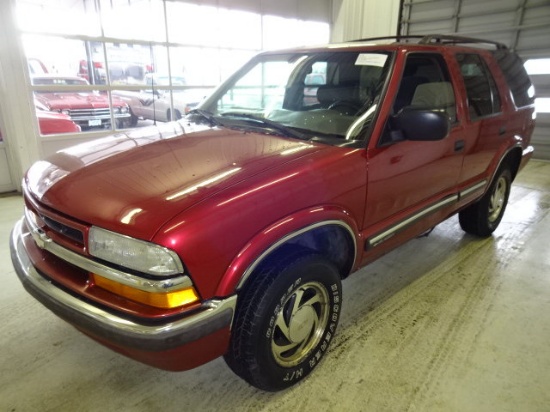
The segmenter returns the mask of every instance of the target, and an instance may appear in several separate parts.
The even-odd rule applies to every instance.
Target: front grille
[[[74,118],[110,118],[110,108],[103,108],[93,109],[74,109],[70,110],[69,115]]]
[[[57,233],[61,235],[69,238],[81,244],[84,244],[84,237],[83,233],[79,230],[68,226],[57,221],[47,216],[41,215],[40,217],[49,228]]]

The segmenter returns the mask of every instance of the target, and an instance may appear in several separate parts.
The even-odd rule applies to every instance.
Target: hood
[[[109,101],[106,96],[84,92],[71,92],[53,93],[48,92],[44,93],[37,93],[36,98],[38,100],[43,104],[47,106],[49,110],[78,109],[88,109],[92,108],[96,109],[101,108],[109,108]],[[113,106],[121,106],[126,104],[123,101],[113,96]]]
[[[212,129],[198,126],[186,135],[179,123],[169,123],[159,128],[150,128],[137,130],[129,134],[119,134],[61,151],[49,158],[33,165],[26,175],[26,184],[31,193],[43,204],[72,218],[142,239],[151,239],[160,226],[179,213],[220,191],[259,173],[317,151],[324,150],[322,146],[287,138],[225,129]]]

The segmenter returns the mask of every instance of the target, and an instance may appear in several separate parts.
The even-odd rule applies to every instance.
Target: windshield
[[[208,116],[208,121],[226,126],[229,121],[233,127],[237,122],[250,124],[255,120],[254,127],[289,131],[286,135],[295,137],[298,132],[305,138],[356,140],[365,138],[363,132],[373,119],[388,70],[390,59],[388,53],[336,51],[313,54],[296,53],[292,54],[264,55],[253,60],[212,95],[200,107],[200,115],[204,117]]]

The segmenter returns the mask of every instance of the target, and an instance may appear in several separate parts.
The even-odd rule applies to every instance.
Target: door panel
[[[365,235],[369,237],[390,231],[390,237],[425,218],[429,214],[454,205],[455,201],[448,201],[449,197],[456,196],[457,184],[463,161],[463,129],[456,116],[455,87],[451,82],[444,56],[434,53],[412,53],[407,56],[398,90],[394,99],[393,112],[386,121],[385,131],[380,138],[377,147],[369,150],[369,162],[367,203],[365,211]],[[394,126],[394,119],[398,119],[399,113],[408,110],[429,110],[446,114],[452,126],[449,133],[444,139],[437,141],[417,141],[407,140],[403,132]],[[373,247],[385,240],[367,242],[367,246]],[[435,89],[447,91],[444,93],[434,93]]]

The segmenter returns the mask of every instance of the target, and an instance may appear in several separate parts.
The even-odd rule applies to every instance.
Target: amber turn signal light
[[[92,273],[91,277],[94,285],[131,300],[151,306],[159,308],[168,309],[176,308],[188,305],[199,301],[198,294],[192,286],[184,289],[167,292],[149,292],[116,282],[99,275]]]

